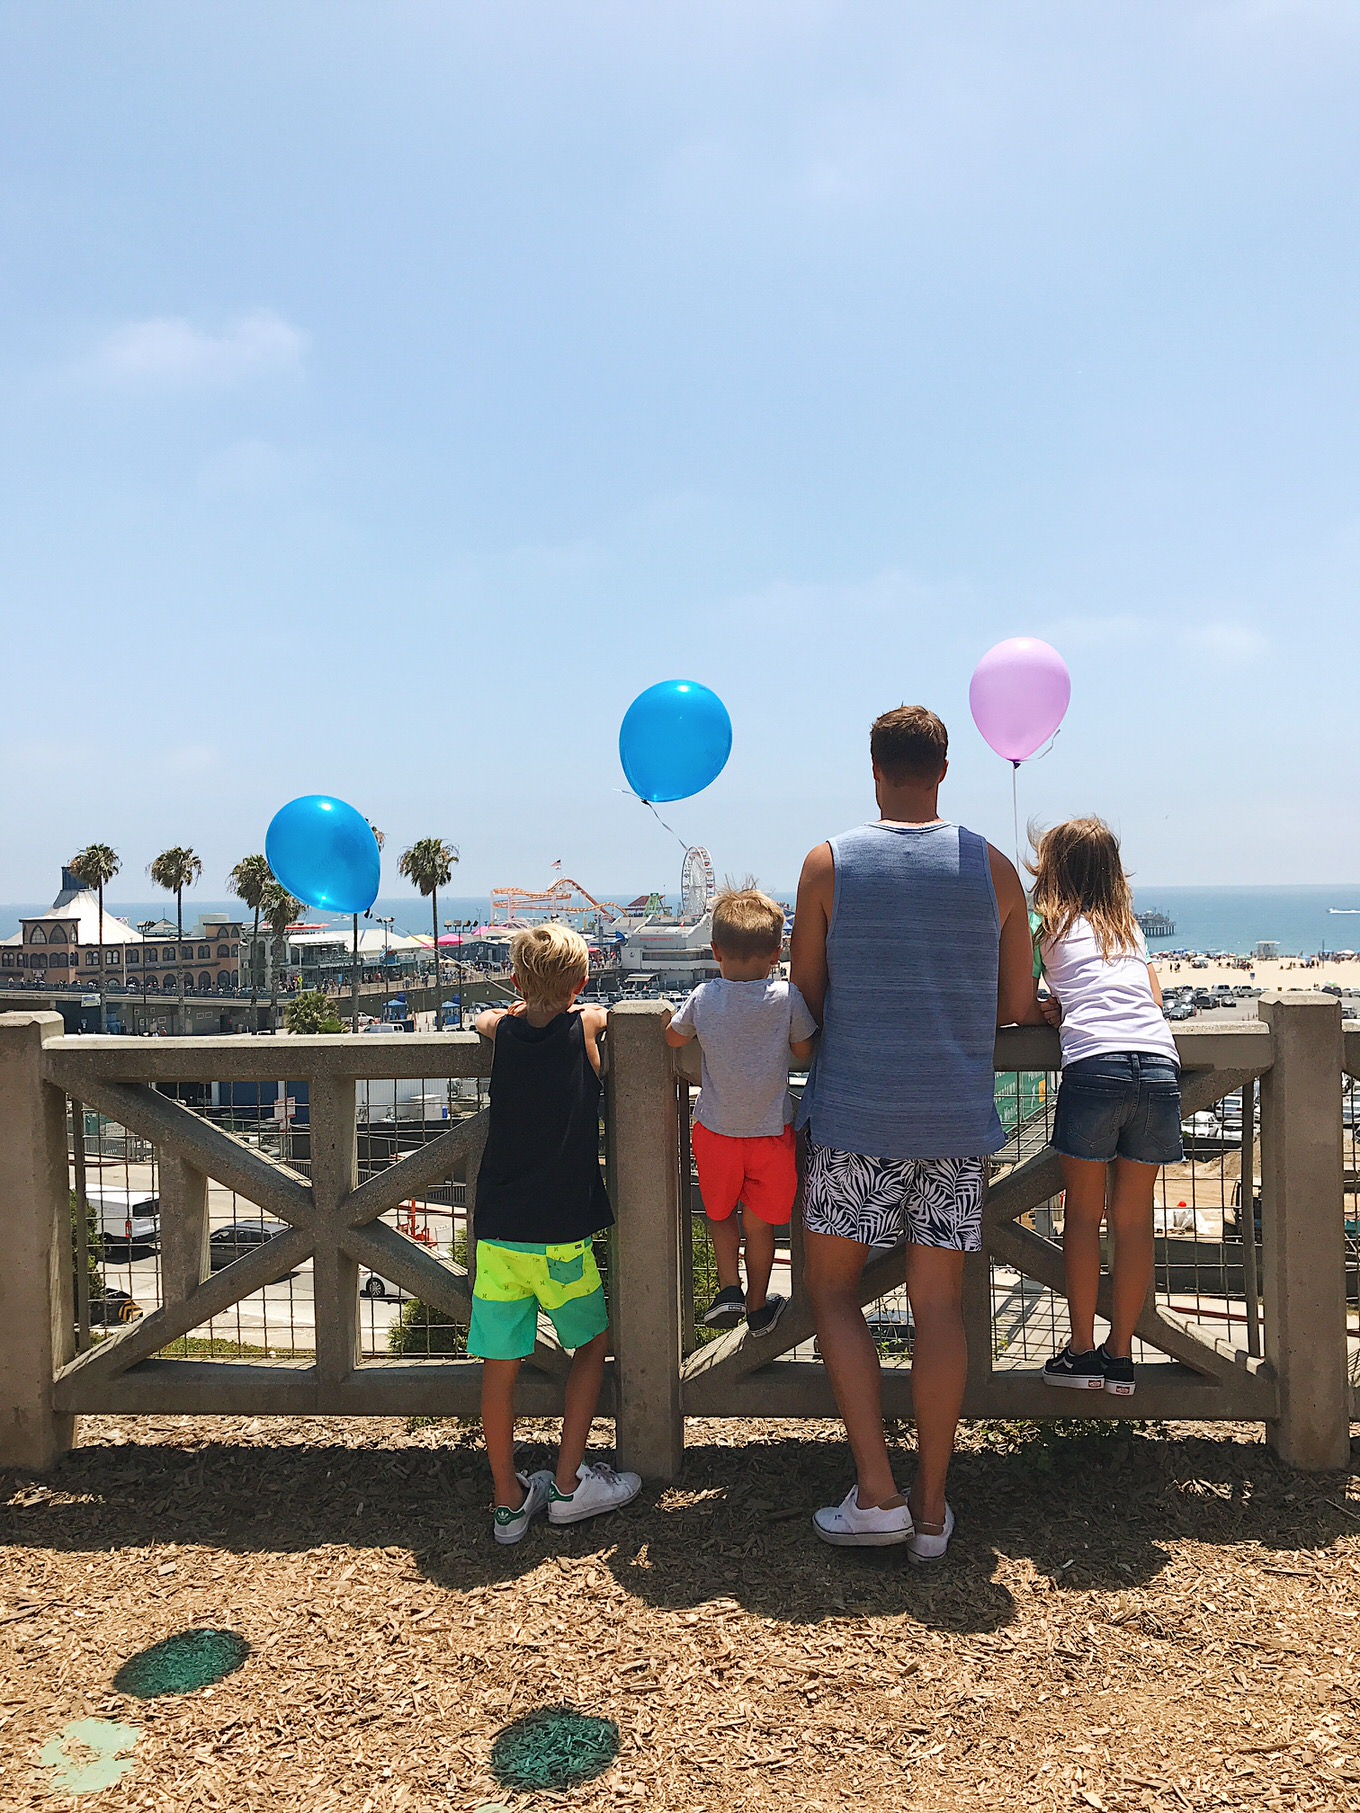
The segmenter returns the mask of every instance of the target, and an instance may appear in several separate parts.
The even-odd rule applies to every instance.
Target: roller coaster
[[[628,919],[629,911],[615,902],[597,899],[576,880],[563,876],[545,890],[529,890],[506,885],[491,889],[489,923],[507,925],[545,917],[576,925],[578,929],[594,924],[603,927]],[[710,908],[716,892],[716,878],[710,854],[702,845],[687,849],[681,875],[681,918],[696,921]],[[655,914],[665,911],[660,895],[654,895],[647,911]]]
[[[562,877],[545,890],[537,891],[507,886],[492,888],[490,896],[490,924],[509,924],[529,918],[550,917],[578,927],[591,923],[612,924],[626,917],[618,903],[598,900],[572,878]]]

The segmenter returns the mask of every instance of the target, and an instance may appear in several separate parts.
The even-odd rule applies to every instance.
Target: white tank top
[[[1060,1032],[1063,1065],[1112,1052],[1138,1052],[1178,1059],[1174,1037],[1154,997],[1148,973],[1146,947],[1139,930],[1136,951],[1105,957],[1087,919],[1078,917],[1061,940],[1041,939],[1044,974],[1063,1011]]]

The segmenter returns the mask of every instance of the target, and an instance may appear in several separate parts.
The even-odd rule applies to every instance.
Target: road
[[[194,1331],[195,1335],[284,1351],[314,1351],[315,1333],[312,1263],[309,1259],[292,1273],[225,1311],[208,1325]],[[108,1286],[128,1292],[145,1312],[161,1307],[160,1252],[137,1249],[134,1257],[123,1256],[124,1248],[106,1248],[103,1269]],[[405,1296],[390,1281],[380,1280],[384,1293],[380,1298],[363,1293],[360,1304],[361,1348],[365,1355],[388,1353],[388,1331]],[[87,1189],[95,1193],[100,1180],[115,1188],[155,1193],[155,1172],[151,1163],[99,1165],[90,1160],[87,1166]],[[237,1221],[258,1222],[261,1218],[259,1207],[210,1179],[208,1187],[209,1233]],[[453,1240],[455,1211],[446,1206],[419,1204],[415,1220],[417,1234],[425,1233],[433,1243],[419,1242],[430,1252],[446,1257]],[[376,1275],[364,1268],[360,1282],[373,1288]],[[381,1218],[394,1229],[398,1227],[398,1214],[393,1212]]]

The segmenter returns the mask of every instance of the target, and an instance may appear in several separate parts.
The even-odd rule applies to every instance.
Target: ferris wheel
[[[699,919],[708,910],[716,894],[716,879],[713,864],[708,850],[702,846],[693,846],[686,850],[682,868],[681,885],[681,915],[687,919]]]

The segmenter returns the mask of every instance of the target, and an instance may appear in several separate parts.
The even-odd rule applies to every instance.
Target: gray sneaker
[[[562,1494],[550,1475],[548,1479],[548,1520],[553,1526],[569,1525],[623,1507],[636,1498],[641,1488],[641,1476],[632,1472],[617,1472],[607,1464],[598,1463],[593,1466],[582,1466],[578,1471],[578,1481],[574,1494]]]
[[[531,1475],[516,1474],[525,1489],[525,1499],[518,1509],[496,1505],[493,1515],[493,1531],[496,1542],[503,1545],[517,1544],[527,1533],[533,1518],[543,1512],[547,1506],[554,1476],[546,1470]]]

